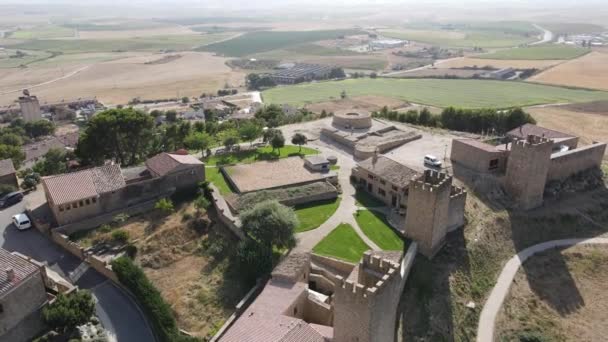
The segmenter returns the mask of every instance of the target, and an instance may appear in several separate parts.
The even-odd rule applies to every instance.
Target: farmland
[[[588,53],[590,50],[583,48],[572,47],[560,45],[545,45],[539,46],[517,48],[502,50],[493,53],[480,55],[475,57],[482,59],[513,60],[566,60],[576,58]]]
[[[342,91],[346,92],[347,96],[378,95],[418,103],[441,107],[452,106],[468,108],[479,108],[492,107],[501,108],[549,103],[568,102],[583,102],[604,99],[608,99],[608,93],[599,91],[580,90],[518,82],[511,82],[482,80],[392,79],[355,79],[280,87],[263,92],[265,102],[272,103],[284,103],[301,106],[307,104],[326,101],[333,98],[339,98]]]
[[[322,30],[320,31],[268,31],[250,32],[236,38],[202,47],[201,50],[215,52],[222,55],[238,57],[265,52],[317,41],[331,39],[335,39],[341,36],[357,34],[360,31],[354,30]]]
[[[521,69],[530,68],[544,69],[563,62],[563,60],[511,60],[489,59],[484,59],[477,57],[478,58],[468,57],[451,59],[444,62],[435,63],[436,68],[460,68],[477,66],[478,67],[490,66],[498,69],[510,67]]]
[[[592,52],[580,58],[566,62],[537,75],[533,76],[529,81],[550,84],[580,87],[590,88],[595,89],[608,90],[608,53]]]
[[[46,26],[39,26],[28,29],[18,30],[14,31],[10,33],[9,37],[15,39],[47,39],[51,38],[74,37],[74,29],[66,27],[60,26],[44,25]]]

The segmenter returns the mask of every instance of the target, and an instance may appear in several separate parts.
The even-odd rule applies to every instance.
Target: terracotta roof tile
[[[565,133],[557,131],[542,127],[532,124],[525,124],[508,132],[507,135],[508,136],[516,137],[520,139],[524,139],[531,135],[535,135],[540,137],[544,137],[550,139],[556,139],[571,138],[576,136]]]
[[[187,155],[171,154],[163,152],[147,160],[145,163],[149,170],[157,175],[162,176],[179,170],[189,165],[203,165],[203,163],[192,155]]]
[[[380,155],[380,156],[368,158],[358,164],[360,167],[373,174],[384,179],[389,182],[400,187],[407,187],[411,181],[418,173],[412,169],[385,156]]]
[[[0,247],[0,297],[19,284],[25,279],[37,272],[39,272],[39,268],[30,262],[18,256],[12,254],[8,251]],[[14,279],[9,282],[6,271],[9,268],[13,270],[15,275]]]
[[[13,163],[11,159],[6,159],[4,160],[0,160],[0,177],[8,175],[13,174],[15,173],[15,169]]]
[[[43,178],[43,182],[53,203],[59,205],[76,201],[88,198],[97,197],[102,194],[118,190],[126,185],[125,181],[120,168],[118,165],[107,165],[81,171]]]

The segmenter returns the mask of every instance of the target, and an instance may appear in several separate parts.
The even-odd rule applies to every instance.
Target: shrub
[[[182,221],[187,221],[191,219],[192,219],[192,214],[187,212],[186,212],[182,214]]]
[[[126,246],[125,251],[126,254],[129,258],[134,259],[138,251],[137,247],[135,245],[131,244],[130,244]]]
[[[118,229],[118,230],[113,231],[111,235],[113,241],[121,243],[126,243],[129,239],[129,233],[126,231],[122,229]]]
[[[121,225],[125,223],[130,217],[129,215],[125,213],[120,213],[122,214],[118,214],[113,217],[112,222],[115,225]]]
[[[181,335],[178,328],[170,307],[163,299],[160,293],[153,285],[141,269],[128,258],[122,257],[112,261],[112,268],[121,283],[125,286],[132,292],[148,318],[161,341],[172,342],[198,341],[198,339]]]
[[[111,226],[107,224],[104,224],[100,226],[99,231],[101,233],[107,233],[111,231],[112,229],[112,227]]]
[[[163,198],[156,202],[154,208],[160,211],[163,215],[167,215],[173,212],[174,210],[174,206],[172,201],[166,198]]]
[[[45,307],[42,312],[43,319],[48,326],[55,330],[62,332],[66,332],[73,329],[77,326],[87,323],[93,314],[95,309],[95,303],[90,292],[83,290],[67,295],[61,294],[58,295],[55,302]]]
[[[0,184],[0,196],[8,193],[13,192],[17,190],[14,186],[6,184]]]

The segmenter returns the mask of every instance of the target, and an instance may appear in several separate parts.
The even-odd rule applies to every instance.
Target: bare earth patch
[[[509,67],[525,69],[526,68],[532,68],[543,69],[565,62],[562,60],[503,60],[483,59],[466,57],[462,58],[454,59],[436,63],[436,68],[459,68],[476,66],[479,67],[489,66],[497,68],[505,68]]]
[[[608,54],[596,52],[592,52],[580,58],[566,62],[530,78],[529,81],[549,84],[581,87],[605,90],[608,90]]]
[[[605,286],[608,280],[608,248],[601,246],[590,246],[558,250],[552,250],[536,255],[527,261],[517,275],[497,321],[497,341],[518,341],[523,334],[542,336],[551,341],[603,341],[608,334],[608,327],[605,323],[608,319],[608,293]]]

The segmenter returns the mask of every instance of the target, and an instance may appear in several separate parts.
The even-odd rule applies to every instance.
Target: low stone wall
[[[81,260],[85,260],[84,248],[80,247],[76,242],[70,241],[68,236],[54,229],[51,233],[51,239],[60,246],[67,251]]]
[[[327,266],[345,274],[350,274],[355,266],[354,264],[332,258],[319,255],[312,253],[311,256],[311,261],[316,264],[323,266]]]
[[[239,219],[232,214],[230,208],[225,200],[221,195],[218,189],[212,184],[210,184],[211,190],[212,188],[213,205],[219,219],[223,224],[231,230],[231,232],[241,239],[245,238],[244,234],[241,229],[241,223]]]
[[[551,157],[547,179],[547,181],[560,180],[564,180],[573,175],[594,167],[600,167],[606,150],[606,143],[597,143],[595,144],[568,151],[553,154]]]
[[[417,135],[407,138],[398,138],[384,142],[375,146],[371,146],[362,144],[355,144],[354,157],[358,159],[367,159],[373,156],[376,150],[380,153],[386,152],[392,149],[408,143],[412,141],[420,139],[423,135]]]
[[[91,255],[86,260],[90,265],[93,268],[98,272],[115,282],[115,283],[120,284],[120,283],[116,275],[108,264],[103,260],[95,255]]]

